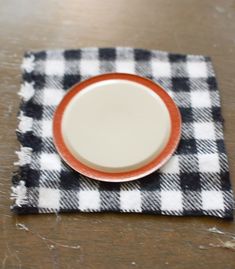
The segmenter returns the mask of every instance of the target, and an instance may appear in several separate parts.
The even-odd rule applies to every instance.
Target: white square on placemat
[[[224,205],[223,196],[221,192],[219,191],[202,191],[202,205],[204,210],[217,210],[221,209],[222,210],[224,209]]]
[[[139,190],[135,190],[125,191],[124,190],[120,192],[120,200],[121,210],[124,211],[137,211],[137,212],[141,211],[141,194]]]
[[[192,107],[199,108],[204,108],[202,107],[208,108],[206,107],[211,107],[211,101],[210,94],[208,92],[202,91],[192,91],[191,94],[191,99]]]
[[[53,170],[60,171],[61,169],[61,160],[58,154],[48,153],[42,153],[40,157],[40,161],[41,169],[44,170]]]
[[[45,137],[52,137],[52,121],[50,120],[43,120],[41,121],[42,127],[42,136]]]
[[[194,125],[194,131],[196,139],[209,139],[213,140],[215,139],[215,135],[214,124],[211,122],[207,122],[203,123],[199,122],[195,122]]]
[[[48,75],[56,75],[63,76],[65,72],[65,65],[64,61],[58,60],[48,60],[47,62],[46,60],[45,67],[45,74]]]
[[[81,60],[80,67],[80,71],[82,76],[84,76],[89,75],[89,76],[93,75],[97,75],[99,71],[99,61],[97,60],[91,60],[83,59],[85,60]]]
[[[158,77],[170,77],[171,73],[171,67],[169,62],[165,61],[166,62],[160,61],[152,61],[152,70],[153,74],[154,74]]]
[[[160,168],[160,171],[163,173],[171,173],[169,174],[179,173],[180,171],[179,161],[179,157],[176,155],[175,155],[171,157],[164,166]]]
[[[135,74],[135,65],[134,61],[116,61],[116,70],[117,72],[126,73]]]
[[[183,210],[182,195],[183,194],[179,191],[161,191],[161,200],[162,202],[161,206],[161,210],[168,211],[179,211]]]
[[[201,77],[203,78],[208,76],[207,66],[205,62],[188,62],[187,65],[188,72],[190,77],[195,78]]]
[[[63,90],[54,88],[45,88],[43,91],[43,104],[46,105],[51,106],[55,106],[59,104],[63,97],[65,93]]]
[[[59,209],[60,203],[59,204],[60,198],[60,193],[59,189],[53,189],[40,187],[39,190],[39,208],[46,208],[55,209]]]
[[[87,210],[98,210],[100,207],[100,195],[98,190],[82,190],[78,192],[79,204],[79,209],[82,210],[86,211]]]
[[[200,172],[207,172],[216,173],[220,172],[220,166],[219,159],[217,154],[199,154],[198,157],[199,164],[199,168]]]

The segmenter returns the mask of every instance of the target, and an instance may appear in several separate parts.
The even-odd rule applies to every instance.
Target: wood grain
[[[225,120],[225,139],[229,157],[231,175],[234,181],[235,171],[235,138],[234,134],[235,116],[234,70],[235,66],[235,2],[231,0],[174,0],[99,0],[36,1],[24,0],[0,0],[0,79],[1,83],[0,108],[0,174],[0,264],[3,268],[42,269],[51,268],[93,268],[97,269],[144,268],[196,268],[235,268],[235,251],[215,246],[222,245],[221,241],[231,241],[231,234],[211,234],[208,229],[215,226],[225,232],[235,233],[235,223],[214,218],[198,217],[170,217],[129,214],[76,214],[28,216],[13,216],[9,209],[10,184],[13,167],[12,163],[17,159],[14,152],[19,146],[15,138],[16,118],[19,102],[17,95],[20,83],[20,65],[23,52],[30,49],[38,50],[52,48],[77,48],[87,46],[129,46],[183,53],[211,55],[217,75],[222,99],[222,109]]]

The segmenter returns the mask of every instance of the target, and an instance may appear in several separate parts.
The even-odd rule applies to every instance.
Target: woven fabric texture
[[[26,53],[22,64],[23,80],[21,89],[19,93],[22,99],[19,116],[19,125],[17,131],[18,138],[21,144],[21,150],[17,153],[19,157],[19,170],[13,177],[12,197],[14,200],[13,211],[17,213],[82,212],[102,212],[106,211],[148,213],[170,215],[208,215],[231,219],[233,215],[233,196],[230,182],[227,158],[224,145],[223,128],[220,105],[220,99],[215,76],[211,62],[209,57],[193,55],[182,55],[152,50],[117,47],[118,48],[86,48],[75,50],[57,50]],[[179,107],[182,117],[182,137],[177,150],[164,167],[142,179],[127,183],[113,183],[99,182],[88,178],[75,171],[65,164],[58,154],[53,143],[52,132],[52,121],[54,111],[68,89],[76,83],[96,75],[110,72],[119,72],[136,74],[151,79],[163,86]]]

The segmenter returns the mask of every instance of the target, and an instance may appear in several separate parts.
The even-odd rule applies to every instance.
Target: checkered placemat
[[[233,218],[233,196],[230,183],[227,159],[224,144],[222,120],[220,109],[220,100],[215,76],[210,58],[202,56],[174,54],[152,50],[147,50],[117,47],[119,48],[87,48],[76,50],[64,50],[33,52],[26,53],[22,64],[23,74],[23,83],[19,93],[22,98],[19,117],[20,121],[17,131],[18,138],[22,147],[18,153],[19,159],[19,171],[13,176],[12,198],[16,201],[12,207],[13,211],[17,213],[78,212],[99,212],[108,211],[148,213],[170,215],[207,215],[225,218]],[[54,146],[52,136],[52,119],[54,111],[66,92],[73,84],[93,76],[108,72],[123,72],[135,74],[149,78],[163,86],[172,97],[179,107],[183,120],[181,141],[177,150],[168,163],[158,171],[142,179],[127,183],[111,183],[99,182],[88,178],[76,172],[62,161]]]

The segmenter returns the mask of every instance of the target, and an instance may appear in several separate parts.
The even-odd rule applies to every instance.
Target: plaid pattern
[[[18,153],[20,169],[13,178],[13,196],[15,203],[12,208],[17,213],[78,212],[100,212],[107,211],[148,213],[170,215],[207,215],[225,218],[233,218],[233,196],[230,183],[227,159],[224,144],[222,120],[220,108],[220,100],[215,76],[210,58],[202,56],[173,54],[152,50],[147,50],[117,47],[119,48],[87,48],[76,50],[70,50],[30,52],[25,55],[23,63],[23,81],[20,93],[22,100],[19,117],[20,121],[17,132],[22,148]],[[177,150],[168,163],[158,171],[142,179],[127,183],[114,183],[98,182],[81,175],[66,165],[57,153],[53,143],[52,134],[52,119],[54,111],[68,89],[74,84],[95,75],[108,72],[125,72],[139,75],[149,78],[163,86],[172,97],[179,107],[183,120],[181,141]]]

